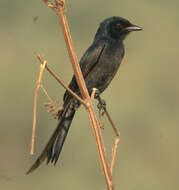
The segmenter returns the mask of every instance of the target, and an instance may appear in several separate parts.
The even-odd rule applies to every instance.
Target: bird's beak
[[[136,25],[132,25],[127,27],[124,29],[130,32],[133,31],[141,31],[142,29],[142,28]]]

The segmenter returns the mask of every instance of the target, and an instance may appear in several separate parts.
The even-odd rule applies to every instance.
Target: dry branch
[[[48,94],[46,90],[41,83],[41,87],[49,102],[52,103],[53,103],[53,101],[49,95]]]
[[[91,124],[95,138],[100,158],[100,161],[103,171],[107,186],[109,190],[113,190],[114,189],[114,185],[112,180],[112,176],[107,160],[104,148],[104,143],[103,143],[101,134],[99,130],[99,126],[98,124],[99,122],[96,117],[94,111],[90,96],[89,95],[83,76],[75,53],[70,32],[65,14],[64,15],[65,1],[63,0],[56,0],[57,10],[57,14],[59,18],[67,47],[69,55],[74,71],[75,76],[81,93],[83,98],[86,102],[86,107],[88,111],[90,119]]]
[[[34,100],[34,104],[33,117],[33,121],[32,134],[31,147],[30,154],[33,155],[34,153],[34,144],[35,138],[36,124],[37,108],[38,98],[38,94],[41,84],[42,77],[44,69],[46,65],[46,61],[43,61],[43,62],[40,67],[40,71],[37,85],[35,92]]]
[[[104,102],[103,104],[104,100],[99,96],[98,95],[98,100],[100,105],[102,105],[102,110],[103,108],[104,112],[106,115],[115,133],[118,138],[120,135],[120,131],[119,133],[113,122],[107,110],[106,106],[107,105],[103,106]]]
[[[114,164],[116,157],[117,150],[119,141],[119,138],[116,138],[115,141],[114,146],[112,150],[112,157],[111,164],[110,168],[111,172],[112,173],[114,165]]]

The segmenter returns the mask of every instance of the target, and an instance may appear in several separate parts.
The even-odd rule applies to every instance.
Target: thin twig
[[[62,106],[57,107],[54,111],[55,118],[56,117],[57,117],[59,112],[60,112],[65,108]]]
[[[47,63],[45,68],[47,69],[47,70],[59,83],[71,94],[81,103],[84,105],[86,105],[86,102],[75,93],[69,88],[65,85],[63,81],[59,78],[59,75],[58,77],[56,73],[55,75],[55,73],[48,65]],[[40,61],[42,64],[44,60],[41,56],[39,56],[41,55],[35,52],[35,54]]]
[[[116,135],[116,136],[120,136],[120,133],[116,128],[108,112],[106,108],[104,108],[104,111],[109,121],[110,122],[113,129]]]
[[[52,103],[53,101],[49,95],[48,94],[46,90],[41,83],[41,87],[44,93],[49,101],[50,102]]]
[[[33,120],[32,135],[31,145],[30,154],[33,155],[34,153],[34,143],[35,139],[36,125],[37,108],[38,99],[38,95],[39,89],[41,85],[41,82],[44,69],[46,65],[46,61],[42,61],[44,62],[40,65],[40,70],[37,86],[35,92],[34,101],[34,105],[33,116]]]
[[[51,113],[52,111],[52,113],[55,117],[56,120],[58,114],[62,109],[63,111],[63,106],[61,106],[57,108],[55,108],[56,101],[53,102],[53,101],[48,94],[46,89],[44,88],[42,84],[41,83],[41,88],[46,96],[49,102],[48,103],[44,103],[44,106],[49,107],[51,108],[46,111],[49,113]]]
[[[112,153],[112,157],[110,169],[111,171],[111,174],[114,166],[114,163],[116,158],[117,148],[118,148],[119,138],[116,138],[115,141],[114,148],[113,146]]]
[[[119,133],[113,122],[107,110],[106,106],[103,106],[103,109],[112,127],[117,137],[120,136],[120,131]],[[103,104],[103,101],[99,95],[98,98],[99,104]]]
[[[91,100],[94,101],[95,94],[97,90],[98,89],[94,88],[92,90],[91,96]]]
[[[67,47],[67,48],[74,72],[76,79],[78,85],[83,98],[83,99],[87,100],[89,97],[88,91],[86,87],[86,86],[81,70],[79,66],[77,57],[74,51],[74,49],[72,39],[70,33],[69,27],[67,22],[66,15],[64,13],[65,4],[65,0],[55,0],[57,7],[57,14],[59,18],[59,20],[61,24],[63,33]],[[87,106],[89,106],[88,104]]]

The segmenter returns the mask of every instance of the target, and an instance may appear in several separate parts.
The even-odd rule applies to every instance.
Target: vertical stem
[[[34,146],[35,138],[36,126],[36,122],[37,108],[38,98],[38,94],[41,84],[43,72],[45,68],[46,62],[45,60],[43,63],[43,64],[40,65],[40,70],[37,86],[35,92],[34,100],[34,104],[33,117],[33,121],[32,134],[31,145],[30,154],[33,155],[34,153]]]
[[[86,102],[86,107],[88,111],[96,142],[100,159],[100,161],[105,179],[108,189],[109,190],[114,190],[114,186],[111,173],[107,160],[102,139],[99,129],[98,123],[94,111],[90,96],[89,95],[81,70],[79,66],[78,61],[76,55],[74,51],[73,45],[66,17],[64,13],[65,1],[63,0],[56,0],[57,10],[56,12],[59,18],[67,47],[69,55],[74,71],[75,76],[83,98]]]
[[[84,98],[85,99],[89,98],[89,95],[86,87],[85,89],[84,86],[86,86],[85,83],[81,70],[79,66],[77,57],[74,51],[74,48],[72,40],[70,33],[69,27],[67,23],[66,15],[64,14],[64,10],[62,6],[61,7],[60,2],[62,1],[56,0],[58,2],[57,5],[57,14],[61,23],[62,27],[62,29],[65,40],[67,47],[67,48],[74,72],[76,79],[77,82],[81,93]]]

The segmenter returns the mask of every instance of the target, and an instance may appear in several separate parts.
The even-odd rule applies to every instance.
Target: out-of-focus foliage
[[[107,102],[107,106],[114,121],[121,132],[120,151],[113,173],[116,189],[135,190],[146,189],[171,190],[178,190],[179,186],[178,174],[179,146],[179,115],[179,87],[178,36],[179,32],[178,13],[179,1],[146,0],[104,1],[100,0],[96,1],[67,0],[67,15],[76,51],[79,58],[92,41],[98,25],[104,18],[115,15],[127,18],[133,23],[143,27],[143,31],[131,34],[125,42],[126,48],[125,58],[119,72],[110,86],[103,96]],[[72,125],[59,161],[55,167],[51,166],[46,167],[45,164],[29,176],[25,176],[25,173],[45,145],[56,125],[56,121],[47,114],[42,104],[47,99],[40,93],[35,154],[31,159],[29,155],[29,148],[31,135],[33,100],[34,91],[39,70],[39,63],[33,54],[36,50],[46,58],[52,68],[68,83],[72,75],[72,71],[58,20],[55,14],[39,0],[26,1],[22,0],[17,1],[1,0],[0,5],[0,59],[1,65],[0,84],[1,90],[0,101],[1,109],[0,148],[1,152],[0,161],[0,179],[1,189],[27,190],[38,189],[83,189],[87,190],[96,189],[106,189],[97,157],[97,153],[85,108],[79,110]],[[62,102],[62,96],[65,90],[45,71],[44,80],[44,85],[48,90],[53,99]],[[103,132],[109,156],[114,136],[107,120],[104,117],[105,128]]]

